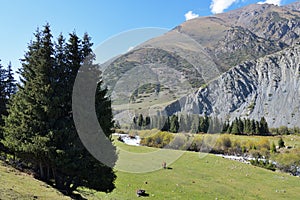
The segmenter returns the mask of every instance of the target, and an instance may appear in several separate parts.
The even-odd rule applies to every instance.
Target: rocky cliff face
[[[245,117],[258,119],[264,116],[271,127],[277,127],[283,125],[291,127],[300,125],[300,45],[295,46],[279,52],[256,60],[244,62],[221,75],[220,77],[210,83],[205,87],[201,88],[195,93],[182,98],[166,107],[166,111],[169,115],[178,112],[186,112],[198,114],[214,116],[224,119],[232,120],[236,117]]]

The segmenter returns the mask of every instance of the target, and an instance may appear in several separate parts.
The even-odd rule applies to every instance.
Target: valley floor
[[[169,169],[162,169],[146,173],[130,173],[122,171],[117,171],[116,189],[111,194],[100,193],[96,193],[92,199],[136,199],[136,189],[145,189],[149,196],[147,199],[222,199],[300,199],[300,178],[279,172],[275,172],[257,167],[226,159],[214,155],[191,152],[184,152],[181,157],[172,164],[168,165]],[[149,153],[151,148],[143,147],[133,147],[118,143],[119,148],[137,153],[140,152],[145,156]],[[173,151],[176,155],[179,151]],[[119,158],[122,159],[122,153]]]

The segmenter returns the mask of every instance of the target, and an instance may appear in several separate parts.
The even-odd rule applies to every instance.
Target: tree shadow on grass
[[[72,199],[77,200],[87,200],[87,198],[82,197],[81,194],[73,194],[69,195]]]

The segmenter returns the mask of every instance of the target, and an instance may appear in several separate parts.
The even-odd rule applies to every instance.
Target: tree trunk
[[[47,182],[49,182],[51,177],[50,176],[50,168],[48,164],[47,166],[47,175],[46,179],[47,177]]]
[[[55,182],[56,185],[56,170],[52,167],[51,166],[52,175]]]
[[[63,178],[60,173],[55,170],[57,169],[53,169],[53,174],[55,181],[55,187],[59,189],[64,189]]]
[[[41,179],[44,180],[44,176],[45,176],[43,167],[42,162],[39,162],[40,176]]]

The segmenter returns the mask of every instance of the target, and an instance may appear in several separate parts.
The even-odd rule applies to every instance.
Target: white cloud
[[[232,4],[237,2],[240,0],[212,0],[210,7],[211,11],[213,14],[222,13],[225,9],[229,8]]]
[[[266,0],[263,2],[258,2],[258,4],[272,4],[280,6],[281,5],[281,1],[283,0]]]
[[[199,15],[192,12],[193,11],[189,11],[184,15],[187,22],[187,20],[189,20],[199,17]]]

